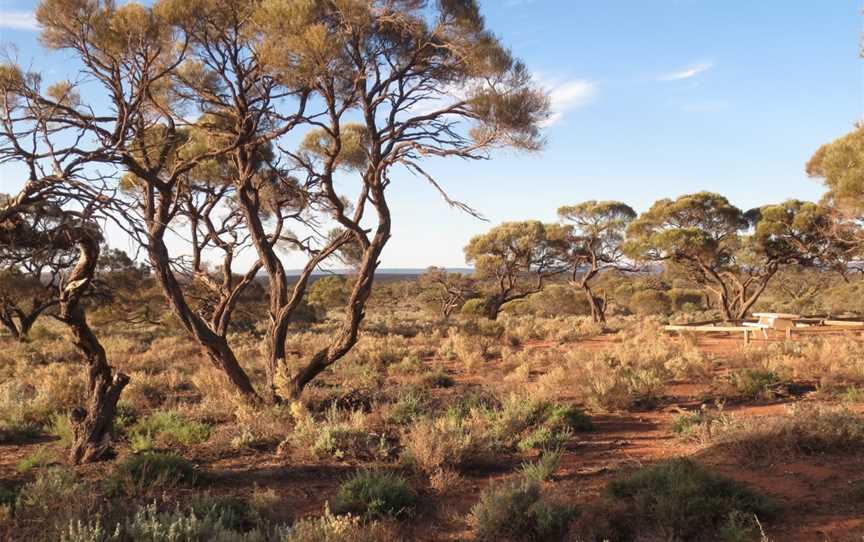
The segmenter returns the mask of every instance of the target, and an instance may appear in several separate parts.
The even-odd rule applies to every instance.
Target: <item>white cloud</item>
[[[691,79],[712,68],[713,66],[713,62],[701,62],[672,73],[667,74],[660,77],[659,80],[664,81],[678,81]]]
[[[540,84],[546,88],[549,93],[551,114],[549,119],[545,123],[545,127],[550,126],[562,120],[566,113],[589,104],[595,98],[597,91],[597,83],[586,80],[574,80],[556,83],[545,83],[541,79]]]
[[[37,22],[34,13],[30,11],[16,10],[0,10],[0,29],[19,30],[33,30],[37,29]]]

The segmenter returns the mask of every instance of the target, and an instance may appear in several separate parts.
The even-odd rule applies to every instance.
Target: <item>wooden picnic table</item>
[[[781,330],[785,332],[787,339],[791,338],[792,330],[795,326],[797,320],[801,319],[801,315],[788,313],[753,313],[754,317],[758,318],[758,322],[743,322],[744,326],[757,328],[762,330],[763,336],[767,338],[769,329]]]

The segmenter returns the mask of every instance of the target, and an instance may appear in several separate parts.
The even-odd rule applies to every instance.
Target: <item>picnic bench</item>
[[[777,330],[784,331],[787,339],[791,339],[792,331],[796,326],[796,322],[801,319],[801,315],[786,313],[753,313],[753,316],[757,318],[758,322],[742,322],[743,326],[759,329],[761,329],[764,338],[768,339],[768,330],[772,329]]]
[[[743,333],[744,344],[750,344],[753,333],[761,331],[764,338],[768,339],[769,330],[783,331],[787,340],[791,340],[793,330],[810,333],[833,332],[859,332],[864,339],[864,322],[857,320],[837,320],[830,317],[804,317],[796,314],[786,313],[753,313],[754,321],[743,321],[738,324],[706,322],[697,324],[671,325],[666,325],[664,330],[678,332],[721,333]]]

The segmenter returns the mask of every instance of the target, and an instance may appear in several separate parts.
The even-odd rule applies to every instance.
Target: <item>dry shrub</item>
[[[230,417],[243,402],[233,387],[229,383],[224,373],[209,364],[201,364],[190,379],[193,388],[201,395],[201,401],[197,408],[207,412],[212,416],[223,417]]]
[[[0,441],[14,438],[19,435],[29,436],[35,434],[46,424],[50,422],[52,415],[59,413],[64,414],[73,407],[81,404],[85,393],[84,375],[81,367],[65,364],[54,363],[46,366],[29,367],[23,364],[16,365],[13,377],[0,383]]]
[[[473,370],[477,368],[487,361],[500,354],[501,350],[500,338],[496,336],[466,334],[452,330],[447,339],[442,343],[439,353],[446,359],[456,359],[465,364],[466,369]]]
[[[130,368],[136,370],[153,374],[157,374],[172,368],[176,370],[195,366],[204,359],[200,346],[185,336],[177,335],[156,338],[144,352],[130,356],[128,363]]]
[[[473,410],[465,415],[452,411],[443,416],[435,418],[422,418],[413,423],[405,433],[402,440],[404,447],[402,460],[428,475],[441,476],[441,472],[448,469],[456,469],[483,462],[487,459],[490,451],[490,439],[487,420]]]
[[[848,383],[860,384],[864,383],[864,343],[851,337],[829,337],[829,338],[805,340],[786,344],[776,344],[768,351],[765,365],[768,369],[789,372],[794,379],[816,380],[822,389],[831,390],[845,387]]]
[[[703,358],[690,354],[682,355],[682,347],[664,333],[655,319],[645,319],[641,326],[634,327],[628,334],[625,340],[605,350],[595,353],[580,351],[567,351],[567,374],[573,387],[579,390],[585,401],[592,408],[611,411],[651,405],[660,397],[667,382],[677,374],[693,371],[692,365],[703,365]]]
[[[227,441],[231,448],[236,449],[246,448],[257,449],[273,449],[283,440],[287,430],[293,420],[289,410],[283,405],[277,405],[266,407],[257,407],[241,402],[235,408],[235,423],[223,425],[222,432],[218,437]]]
[[[848,410],[815,406],[795,405],[786,416],[737,418],[723,426],[723,430],[714,430],[712,452],[730,453],[744,460],[763,462],[785,461],[795,457],[823,454],[835,454],[858,453],[864,445],[864,417]]]
[[[360,410],[345,411],[339,409],[334,405],[327,409],[322,417],[317,418],[300,402],[291,403],[290,412],[295,424],[293,430],[279,446],[279,453],[291,452],[299,455],[319,458],[330,457],[338,459],[355,458],[385,458],[391,454],[390,444],[386,436],[373,433],[369,416]]]

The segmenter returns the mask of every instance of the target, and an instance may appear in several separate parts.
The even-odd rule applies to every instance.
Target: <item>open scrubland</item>
[[[506,312],[496,321],[463,313],[441,320],[409,300],[388,297],[411,289],[410,281],[384,283],[355,349],[310,385],[301,400],[254,408],[237,396],[196,345],[169,325],[119,324],[94,313],[107,354],[116,368],[131,377],[113,419],[114,459],[74,467],[65,462],[71,434],[67,411],[85,398],[86,375],[80,357],[63,336],[63,327],[46,318],[36,325],[27,342],[3,337],[0,361],[0,527],[3,539],[90,540],[249,540],[311,541],[468,540],[861,540],[864,480],[860,450],[864,442],[864,343],[854,335],[835,334],[784,342],[780,335],[744,346],[738,337],[671,337],[662,331],[663,314],[611,315],[606,330],[585,315],[544,316],[534,309]],[[313,322],[296,323],[288,342],[288,356],[300,360],[317,350],[335,328],[324,310]],[[259,330],[252,326],[232,335],[239,357],[257,386],[266,378]]]

